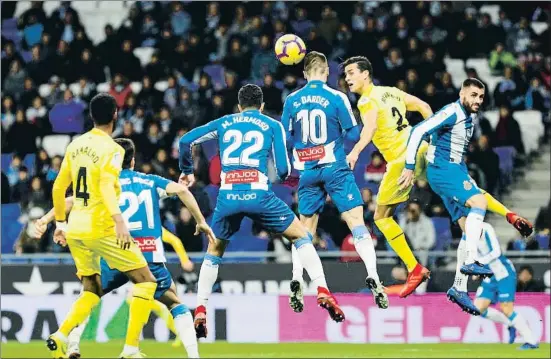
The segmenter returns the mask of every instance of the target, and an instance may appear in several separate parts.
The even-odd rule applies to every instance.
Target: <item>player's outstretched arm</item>
[[[215,238],[214,234],[211,229],[208,225],[203,215],[200,210],[199,206],[194,197],[187,187],[181,184],[173,182],[171,182],[166,186],[166,191],[168,195],[177,195],[182,202],[188,209],[194,218],[197,224],[197,228],[196,234],[202,232],[206,234],[210,242],[214,242]]]
[[[65,196],[67,189],[72,182],[70,167],[69,160],[70,162],[69,156],[66,156],[62,162],[59,173],[54,182],[52,190],[52,196],[54,213],[56,221],[63,227],[62,223],[66,221],[66,211]]]
[[[163,241],[171,245],[179,258],[182,269],[188,271],[193,269],[193,264],[189,258],[185,249],[180,239],[175,235],[163,227],[162,230],[162,241]]]
[[[432,116],[433,112],[429,104],[425,102],[417,97],[406,93],[404,100],[406,107],[407,111],[414,112],[418,112],[422,115],[425,120]]]
[[[192,130],[182,136],[179,141],[179,165],[182,175],[180,178],[180,183],[187,185],[188,187],[193,185],[194,180],[193,175],[193,168],[192,147],[206,141],[215,139],[218,137],[216,129],[216,122],[219,120],[215,120]]]
[[[375,104],[369,104],[368,103],[366,107],[365,104],[359,103],[358,106],[360,110],[361,118],[364,126],[360,134],[360,138],[347,157],[347,161],[351,169],[354,169],[356,163],[360,154],[369,144],[372,140],[375,133],[377,129],[377,108]],[[374,102],[368,99],[366,100],[368,101]]]
[[[291,167],[287,151],[286,136],[283,124],[277,121],[277,125],[274,128],[273,148],[274,160],[278,176],[281,181],[285,180],[291,173]]]
[[[37,221],[35,224],[35,237],[40,238],[45,232],[47,228],[47,225],[55,219],[55,212],[53,207],[52,209],[39,219]],[[73,204],[73,198],[68,196],[65,200],[66,215],[70,214]]]

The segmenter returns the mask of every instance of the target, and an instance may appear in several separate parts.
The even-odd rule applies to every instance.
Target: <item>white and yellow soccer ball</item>
[[[301,62],[306,54],[306,47],[304,41],[299,37],[293,34],[285,34],[279,38],[276,42],[275,47],[275,52],[276,56],[281,63],[285,65],[295,65]]]

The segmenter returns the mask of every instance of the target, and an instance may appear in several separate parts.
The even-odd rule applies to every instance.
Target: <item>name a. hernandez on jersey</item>
[[[238,114],[239,115],[234,115],[230,118],[232,119],[227,119],[222,123],[222,127],[225,129],[233,124],[240,123],[251,123],[256,125],[259,126],[262,131],[267,131],[270,127],[268,124],[257,117],[245,116]]]

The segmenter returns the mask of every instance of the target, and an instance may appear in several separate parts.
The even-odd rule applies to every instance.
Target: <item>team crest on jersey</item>
[[[473,186],[472,183],[466,180],[463,183],[463,185],[464,189],[468,191],[472,189]]]
[[[368,97],[361,97],[358,102],[358,106],[361,105],[367,104],[370,100]]]
[[[300,103],[295,101],[293,104],[294,107],[297,108],[301,106],[301,104]]]
[[[116,152],[113,156],[113,157],[111,161],[112,166],[116,168],[121,168],[122,166],[122,156],[119,154],[121,153]]]
[[[353,200],[354,198],[352,194],[348,194],[348,196],[347,196],[349,201]]]

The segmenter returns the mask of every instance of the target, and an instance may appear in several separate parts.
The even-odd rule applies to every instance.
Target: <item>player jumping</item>
[[[332,89],[326,85],[329,71],[326,56],[314,51],[307,54],[304,60],[304,75],[308,82],[304,87],[292,93],[286,98],[283,110],[282,121],[288,140],[293,148],[294,168],[300,171],[300,177],[298,189],[298,209],[301,221],[311,233],[315,233],[317,229],[319,214],[323,209],[327,194],[329,194],[351,231],[354,239],[354,244],[367,269],[366,285],[373,291],[376,304],[381,308],[388,308],[388,298],[380,282],[376,266],[376,254],[371,236],[364,222],[362,197],[352,171],[347,164],[343,141],[346,133],[357,125],[349,100],[344,93]],[[290,307],[296,312],[302,312],[304,304],[302,291],[303,269],[294,246],[292,250],[293,270],[293,279],[291,283]]]
[[[368,59],[362,56],[356,56],[348,59],[343,63],[345,74],[345,79],[351,92],[361,95],[357,105],[364,125],[359,140],[349,154],[346,159],[353,170],[360,154],[372,140],[387,162],[386,171],[380,185],[374,217],[375,223],[389,243],[392,248],[405,264],[409,273],[407,280],[399,294],[401,298],[408,296],[424,281],[429,278],[430,272],[418,262],[408,245],[403,231],[393,218],[394,211],[399,204],[408,200],[412,185],[402,190],[398,185],[398,179],[403,169],[407,142],[411,129],[406,117],[406,111],[417,111],[426,119],[432,115],[432,110],[427,103],[394,87],[375,86],[372,81],[373,68]],[[424,143],[417,154],[418,160],[422,161],[428,144]],[[418,175],[423,172],[420,168]]]
[[[416,162],[416,154],[423,138],[430,135],[430,147],[427,154],[427,177],[432,189],[441,197],[453,221],[457,221],[466,237],[466,253],[465,258],[458,258],[459,271],[464,274],[485,277],[493,275],[492,271],[481,264],[477,261],[477,244],[482,232],[482,226],[490,198],[494,207],[498,207],[501,212],[507,212],[507,218],[515,218],[514,225],[522,233],[528,235],[532,232],[532,225],[526,220],[511,212],[485,192],[479,189],[474,180],[470,177],[463,157],[473,132],[473,116],[479,109],[484,97],[484,85],[477,79],[471,78],[464,81],[461,88],[459,100],[446,106],[429,119],[415,126],[411,133],[407,149],[405,168],[399,180],[402,188],[410,186],[413,181]],[[466,310],[472,311],[473,305],[462,283],[457,283],[448,292],[449,298]]]
[[[509,329],[509,343],[512,344],[515,340],[517,330],[525,342],[519,349],[523,350],[538,349],[538,344],[525,318],[519,313],[514,310],[514,304],[517,280],[516,271],[512,262],[501,253],[500,245],[494,229],[489,223],[483,223],[483,231],[481,239],[478,242],[478,249],[479,259],[481,263],[487,264],[494,275],[490,278],[485,278],[478,289],[474,305],[482,316],[497,323],[507,325]],[[455,276],[461,276],[461,283],[465,283],[463,290],[466,291],[466,286],[467,280],[466,276],[458,271]],[[499,303],[501,311],[489,306],[489,305]],[[465,236],[463,236],[460,244],[463,248],[464,253],[465,241]]]
[[[149,317],[154,294],[157,287],[156,280],[139,248],[130,235],[118,205],[120,190],[119,178],[125,150],[113,141],[111,135],[117,115],[117,106],[114,98],[107,94],[98,94],[90,101],[90,114],[94,123],[94,128],[71,142],[68,147],[58,175],[54,183],[52,193],[56,224],[55,241],[61,244],[68,244],[77,269],[77,275],[82,278],[83,290],[57,331],[48,337],[47,346],[54,358],[66,357],[68,336],[71,330],[84,321],[99,302],[102,291],[100,257],[105,259],[110,268],[116,269],[123,273],[134,283],[125,344],[120,356],[124,358],[142,357],[139,350],[139,340],[142,329]],[[66,220],[65,193],[71,182],[74,202],[71,215],[67,225]]]
[[[166,320],[186,349],[188,357],[198,358],[198,352],[197,343],[191,314],[186,306],[180,302],[172,279],[165,265],[164,249],[160,237],[167,238],[177,247],[178,238],[170,234],[176,241],[171,241],[168,231],[162,229],[160,216],[159,201],[160,197],[167,195],[177,195],[190,211],[197,222],[197,233],[202,232],[213,240],[212,231],[205,221],[193,196],[185,186],[155,175],[148,175],[133,171],[135,160],[135,145],[130,139],[116,139],[115,142],[125,149],[125,155],[119,180],[122,188],[119,204],[124,218],[128,223],[131,235],[138,244],[146,260],[151,271],[157,279],[157,287],[154,297],[153,308],[159,316]],[[128,278],[118,270],[110,268],[102,257],[101,266],[102,296],[122,286],[128,282]],[[68,353],[70,358],[76,358],[80,357],[79,345],[81,336],[87,323],[87,319],[70,332],[69,338]],[[37,227],[37,231],[40,236],[44,233],[47,224],[52,221],[54,215],[52,210],[39,220]],[[66,198],[68,214],[73,205],[73,198]],[[165,311],[170,313],[171,320],[165,315]]]
[[[212,221],[212,228],[217,239],[209,245],[200,271],[195,316],[195,325],[198,337],[206,337],[206,305],[218,275],[218,271],[225,249],[232,237],[238,230],[244,215],[259,222],[267,229],[282,234],[293,242],[301,261],[318,290],[317,303],[327,310],[333,320],[340,322],[344,320],[344,314],[328,289],[321,261],[312,243],[312,236],[296,217],[289,207],[273,193],[267,175],[268,155],[272,151],[278,176],[284,180],[290,173],[290,166],[286,150],[285,132],[281,123],[261,113],[264,105],[262,90],[257,85],[247,84],[238,91],[238,104],[240,113],[228,115],[212,121],[185,134],[180,140],[180,155],[181,183],[191,186],[194,182],[192,152],[192,146],[213,139],[218,139],[221,157],[221,185]]]

